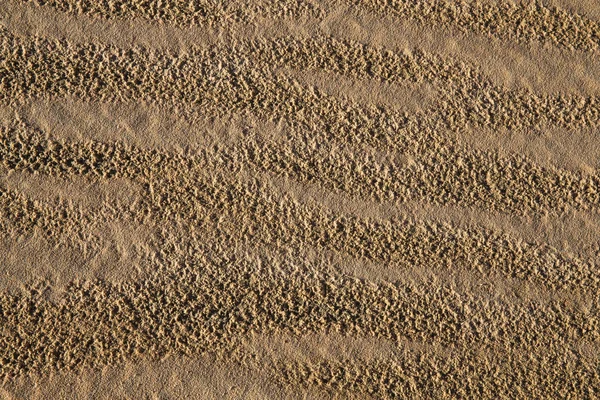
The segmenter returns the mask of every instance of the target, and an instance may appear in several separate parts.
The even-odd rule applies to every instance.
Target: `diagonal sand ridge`
[[[595,8],[580,0],[571,4],[562,0],[291,1],[235,0],[5,0],[0,11],[0,398],[434,398],[599,398],[600,178],[595,139],[600,131],[600,110],[597,57],[600,35]]]

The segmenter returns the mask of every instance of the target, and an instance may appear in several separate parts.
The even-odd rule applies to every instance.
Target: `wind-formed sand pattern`
[[[298,398],[457,398],[590,399],[600,397],[600,99],[600,7],[584,0],[488,1],[418,1],[106,0],[4,0],[0,5],[0,398],[165,398]]]

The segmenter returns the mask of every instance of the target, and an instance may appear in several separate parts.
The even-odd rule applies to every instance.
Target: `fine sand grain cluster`
[[[564,399],[600,399],[600,2],[587,0],[0,0],[0,398],[13,399]]]

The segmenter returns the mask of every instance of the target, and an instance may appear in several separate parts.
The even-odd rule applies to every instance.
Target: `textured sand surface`
[[[600,399],[600,4],[592,0],[0,0],[0,399],[340,399],[353,398]]]

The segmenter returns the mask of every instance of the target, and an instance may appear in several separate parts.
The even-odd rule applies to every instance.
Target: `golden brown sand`
[[[233,0],[2,0],[0,10],[0,397],[10,399],[203,399],[454,398],[593,399],[600,395],[600,6],[587,0],[387,0]]]

